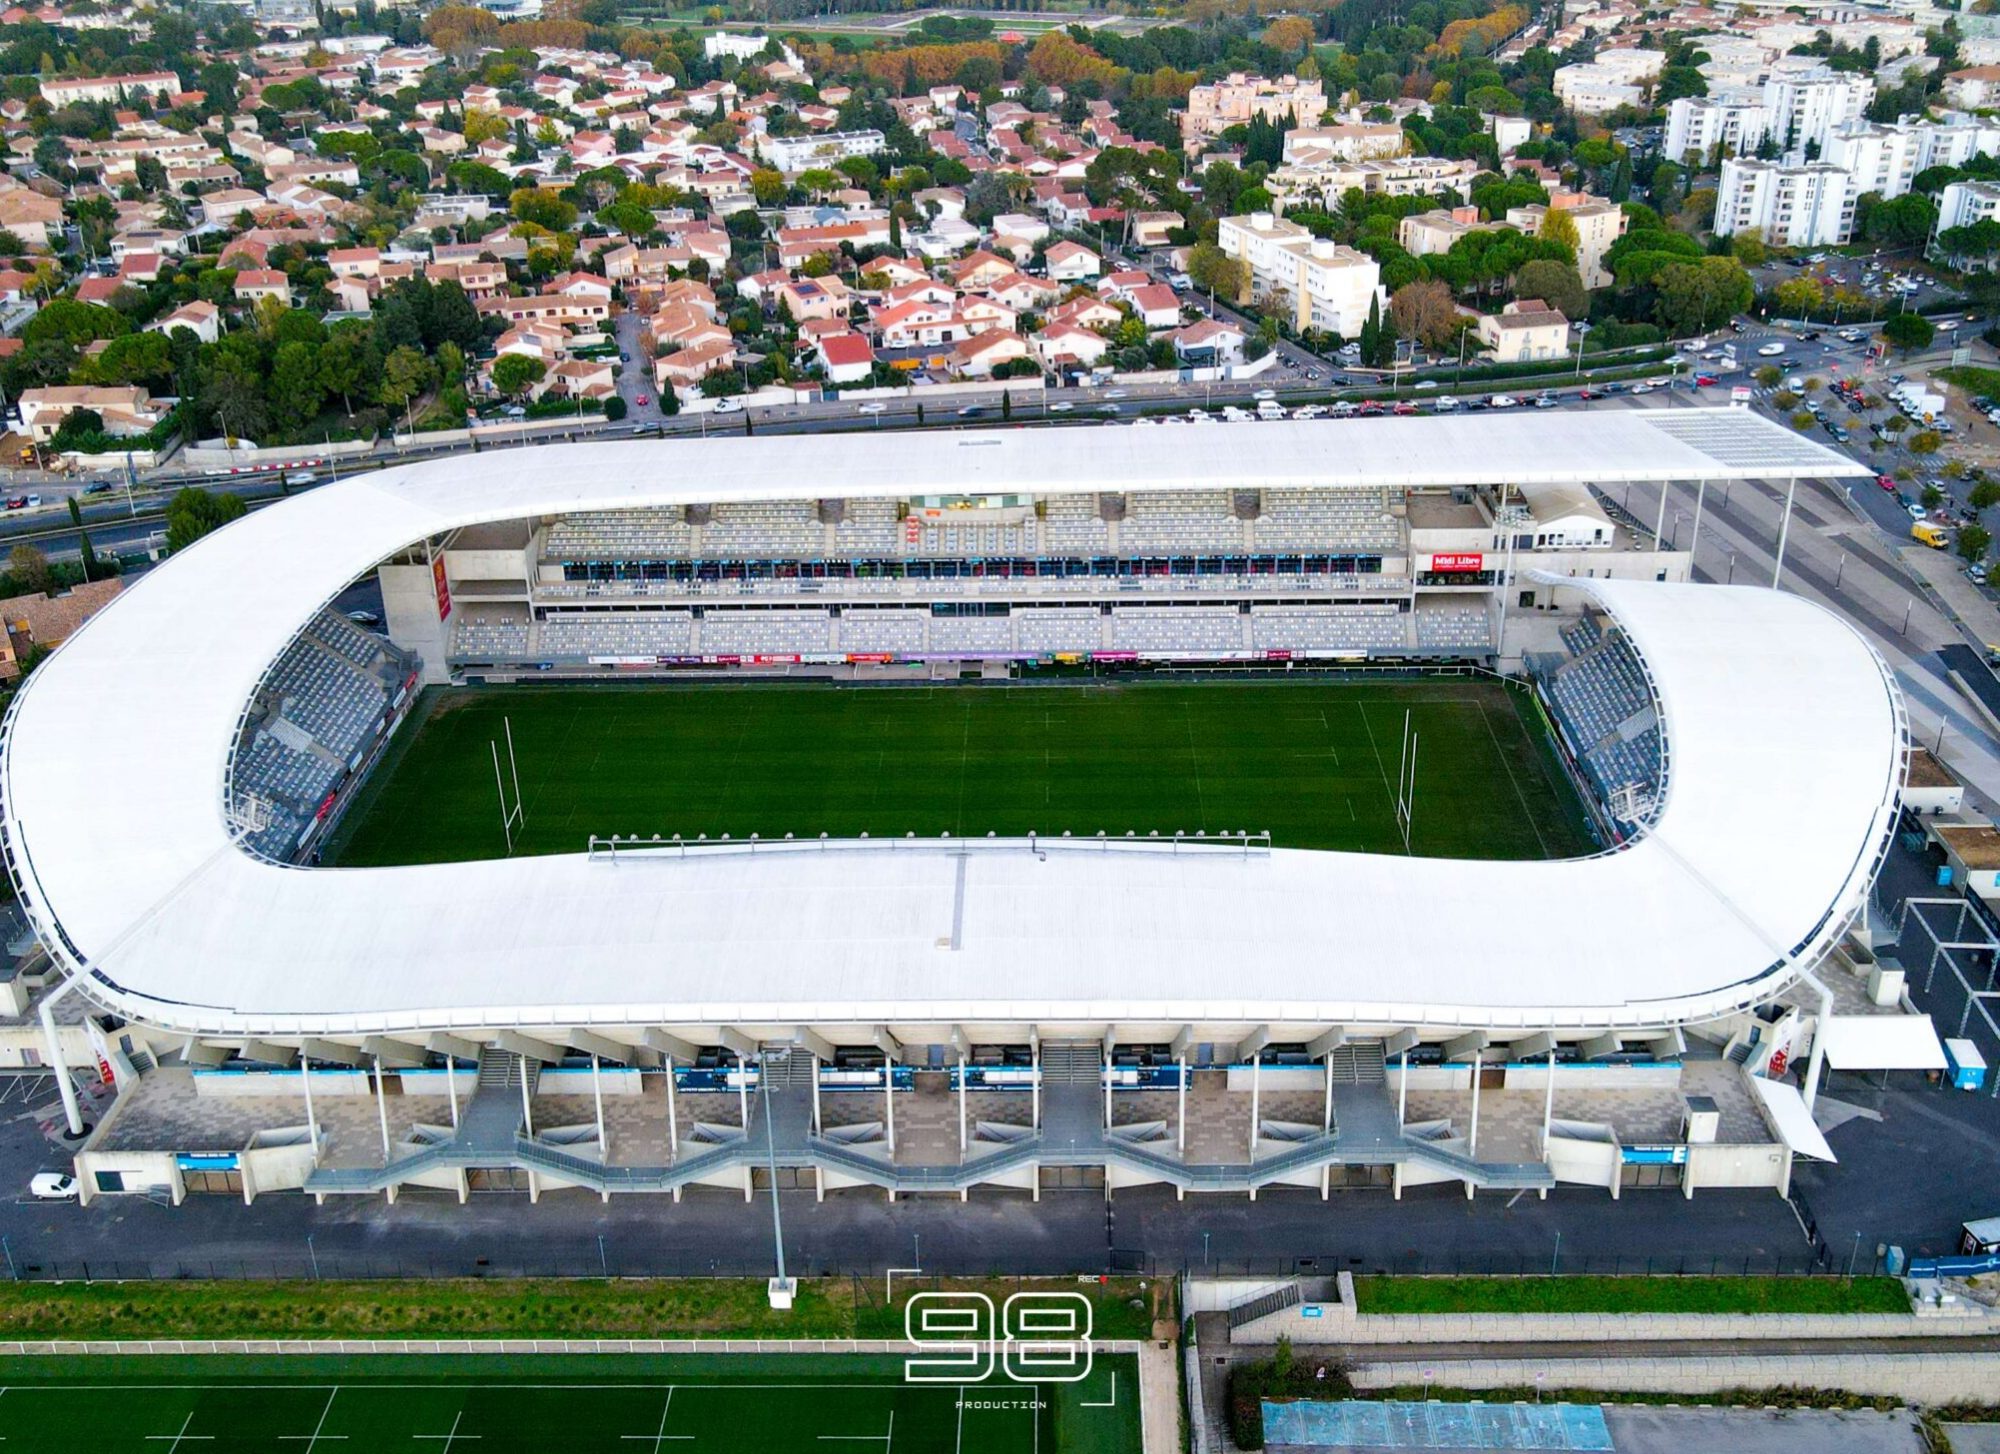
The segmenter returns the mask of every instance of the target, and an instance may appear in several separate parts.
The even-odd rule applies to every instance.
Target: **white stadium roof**
[[[229,753],[255,686],[305,622],[382,558],[460,527],[526,516],[723,499],[1148,488],[1826,475],[1860,468],[1742,410],[1522,414],[1178,429],[859,435],[557,446],[450,457],[323,486],[224,528],[139,580],[30,677],[11,714],[0,769],[8,859],[35,927],[95,999],[132,1017],[196,1034],[332,1035],[547,1025],[1168,1021],[1337,1022],[1548,1028],[1663,1025],[1713,1014],[1769,993],[1822,953],[1864,894],[1892,826],[1903,748],[1901,699],[1879,659],[1848,624],[1800,598],[1759,589],[1579,580],[1625,627],[1660,697],[1667,774],[1656,828],[1626,850],[1562,863],[1446,861],[1277,849],[1266,855],[944,844],[714,851],[663,860],[561,856],[385,869],[303,870],[254,859],[233,842],[224,814]]]

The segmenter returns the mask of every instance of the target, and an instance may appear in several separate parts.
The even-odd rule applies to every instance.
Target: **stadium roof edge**
[[[1264,857],[983,854],[733,855],[615,870],[578,855],[393,869],[300,870],[252,860],[234,845],[224,818],[227,764],[246,702],[300,626],[377,560],[461,525],[582,509],[832,493],[938,493],[969,488],[1126,488],[1153,474],[1224,485],[1395,483],[1413,447],[1444,452],[1425,482],[1539,460],[1541,469],[1582,468],[1586,428],[1651,478],[1756,477],[1653,426],[1667,410],[1550,416],[1530,415],[1149,431],[1095,430],[560,446],[453,457],[327,485],[230,525],[139,580],[27,680],[0,746],[5,851],[33,924],[94,997],[132,1017],[195,1034],[339,1034],[502,1025],[1246,1019],[1554,1028],[1681,1023],[1747,1004],[1823,952],[1863,898],[1892,826],[1904,746],[1902,703],[1884,666],[1849,624],[1798,598],[1759,589],[1576,580],[1624,624],[1658,692],[1669,766],[1656,831],[1621,852],[1560,863],[1464,862],[1278,850]],[[1751,446],[1797,437],[1737,410]],[[1010,462],[957,485],[965,448]],[[940,949],[941,925],[963,926],[956,948]]]

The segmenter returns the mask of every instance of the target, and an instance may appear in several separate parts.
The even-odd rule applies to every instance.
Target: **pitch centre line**
[[[443,1446],[442,1454],[449,1454],[455,1441],[461,1438],[471,1441],[478,1441],[482,1436],[474,1435],[462,1435],[458,1432],[463,1413],[462,1409],[455,1414],[451,1430],[444,1434],[417,1434],[412,1437],[421,1440],[440,1440]]]
[[[285,1435],[279,1437],[285,1441],[302,1441],[307,1443],[305,1454],[312,1454],[316,1445],[323,1437],[332,1440],[346,1440],[346,1435],[323,1435],[323,1427],[340,1389],[337,1384],[330,1394],[313,1432],[309,1435]]]

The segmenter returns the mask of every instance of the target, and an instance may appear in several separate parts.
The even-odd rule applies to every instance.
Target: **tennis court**
[[[432,1454],[509,1454],[513,1451],[572,1451],[576,1454],[783,1454],[1141,1454],[1135,1358],[1101,1354],[1083,1383],[1029,1386],[997,1379],[969,1387],[904,1382],[900,1357],[842,1355],[134,1357],[0,1359],[0,1434],[7,1454],[131,1451],[135,1454],[373,1454],[404,1450]]]

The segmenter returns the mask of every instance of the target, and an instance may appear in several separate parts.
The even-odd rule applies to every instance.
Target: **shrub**
[[[1289,1340],[1281,1339],[1271,1359],[1237,1365],[1230,1372],[1227,1397],[1231,1439],[1242,1450],[1263,1449],[1262,1402],[1266,1399],[1338,1399],[1352,1396],[1352,1386],[1342,1365],[1335,1359],[1313,1355],[1302,1359],[1295,1357]]]

